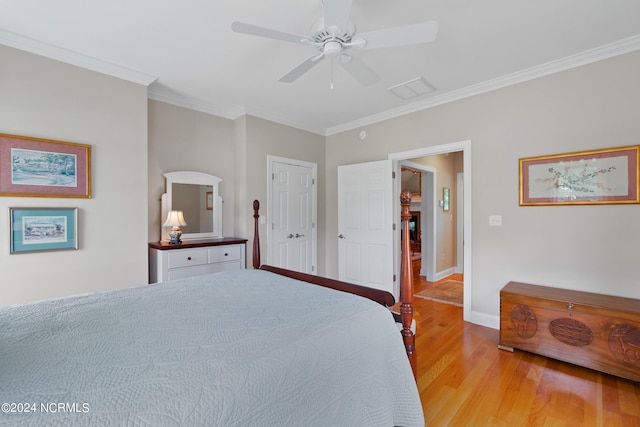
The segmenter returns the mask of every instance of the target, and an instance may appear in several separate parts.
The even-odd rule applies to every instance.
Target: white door
[[[269,246],[268,263],[275,266],[311,274],[316,274],[315,264],[316,256],[316,193],[315,188],[316,164],[269,156],[269,168],[271,172],[271,185],[269,203],[270,221],[271,225],[268,235]]]
[[[392,160],[385,160],[374,162],[342,166],[338,166],[338,219],[339,279],[364,286],[384,290],[394,294],[393,209]]]

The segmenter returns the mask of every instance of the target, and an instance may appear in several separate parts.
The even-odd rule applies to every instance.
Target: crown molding
[[[247,114],[283,125],[323,136],[326,136],[324,130],[324,129],[315,128],[306,123],[297,122],[274,114],[261,109],[258,109],[253,107],[245,106],[246,115]]]
[[[305,123],[299,123],[283,117],[275,115],[265,110],[245,105],[240,105],[230,109],[208,102],[178,95],[159,88],[152,85],[149,90],[148,95],[150,99],[175,105],[232,120],[234,120],[244,115],[249,115],[305,131],[325,136],[324,129],[319,129],[310,127]]]
[[[155,86],[151,85],[148,92],[148,98],[154,100],[174,105],[201,112],[218,116],[226,119],[233,120],[245,114],[242,106],[230,109],[205,101],[179,95]]]
[[[146,86],[148,86],[155,81],[157,77],[141,72],[104,61],[33,39],[8,31],[0,29],[0,44],[35,54],[97,72]]]
[[[149,87],[148,95],[150,99],[168,103],[234,120],[246,114],[324,136],[328,136],[448,103],[549,75],[635,51],[640,50],[640,35],[634,36],[577,54],[464,88],[434,96],[427,99],[353,121],[324,129],[315,128],[307,123],[299,123],[262,109],[241,105],[229,109],[205,101],[192,99],[167,92],[151,84],[157,80],[156,76],[134,70],[94,58],[5,30],[0,28],[0,44],[122,79]]]
[[[328,136],[401,116],[488,92],[574,68],[614,57],[635,51],[640,50],[640,35],[632,37],[537,66],[533,67],[461,89],[445,93],[411,104],[326,129],[324,136]]]

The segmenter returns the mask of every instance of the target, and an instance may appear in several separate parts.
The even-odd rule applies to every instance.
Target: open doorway
[[[422,162],[410,160],[400,161],[402,172],[401,176],[400,191],[409,190],[412,194],[410,211],[419,221],[415,230],[412,234],[412,261],[414,269],[414,276],[423,276],[427,280],[435,281],[436,273],[436,253],[434,249],[436,245],[436,218],[437,214],[435,197],[436,193],[436,169]],[[416,187],[411,180],[418,177],[420,185]]]
[[[471,171],[471,145],[469,140],[455,143],[390,154],[389,158],[393,160],[396,173],[400,173],[401,167],[409,165],[415,168],[416,164],[422,164],[427,173],[422,173],[421,203],[419,208],[421,221],[421,274],[434,281],[455,273],[460,274],[464,278],[463,291],[463,316],[465,321],[471,321],[472,315],[471,230],[471,193],[470,189]],[[451,177],[443,181],[438,175],[438,165],[434,166],[422,160],[433,156],[446,156],[459,165],[447,172]],[[445,237],[455,240],[443,251],[442,241]],[[400,255],[399,234],[396,240],[398,266]],[[401,181],[396,179],[396,190],[398,199],[401,189]],[[444,228],[439,228],[439,221],[447,227],[447,233],[443,232]],[[458,185],[458,176],[462,181]],[[430,272],[426,272],[430,268],[434,269]],[[455,155],[460,157],[455,160]]]
[[[463,307],[463,280],[462,265],[458,266],[457,250],[462,244],[457,240],[459,218],[457,214],[461,207],[457,204],[458,184],[458,174],[463,172],[463,151],[432,155],[400,162],[401,168],[401,190],[408,190],[412,193],[411,207],[412,221],[409,222],[411,257],[415,291],[414,296],[442,303]],[[412,181],[418,175],[422,185],[414,186]],[[424,215],[425,221],[418,221]]]

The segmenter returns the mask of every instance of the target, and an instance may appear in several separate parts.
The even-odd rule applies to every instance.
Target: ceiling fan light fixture
[[[323,48],[324,56],[329,57],[335,57],[341,55],[343,50],[341,43],[340,43],[336,41],[329,41],[325,43]]]

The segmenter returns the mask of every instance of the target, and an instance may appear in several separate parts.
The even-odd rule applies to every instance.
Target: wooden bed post
[[[403,190],[400,197],[402,209],[401,215],[402,225],[402,248],[400,280],[400,315],[402,326],[402,335],[409,360],[415,377],[416,370],[415,336],[411,328],[413,320],[413,284],[412,265],[410,243],[409,222],[411,218],[410,208],[411,198],[411,194],[408,190]]]
[[[254,200],[253,202],[254,216],[254,227],[253,250],[253,268],[258,269],[261,263],[260,258],[260,252],[259,229],[259,211],[260,203],[258,200]]]

